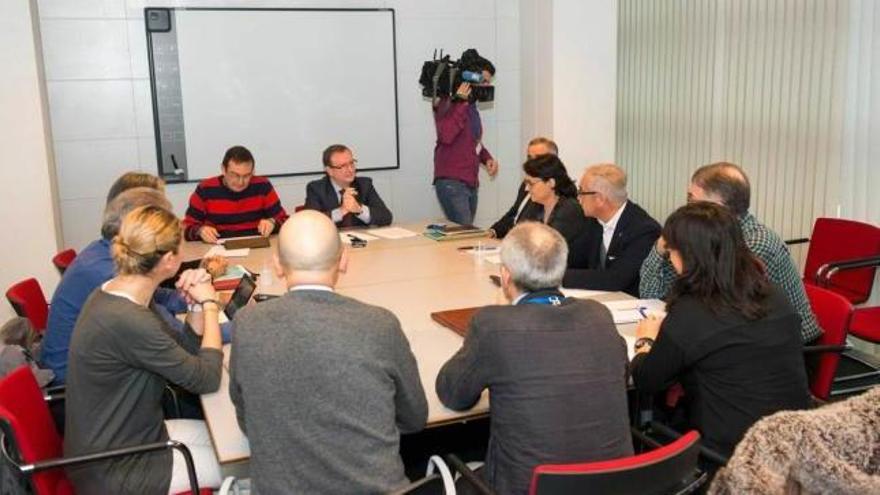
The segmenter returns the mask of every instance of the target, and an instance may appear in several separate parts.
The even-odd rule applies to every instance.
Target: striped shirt
[[[222,175],[201,181],[191,196],[184,222],[186,240],[199,240],[199,229],[204,225],[214,226],[221,237],[228,237],[258,235],[257,225],[261,219],[274,219],[276,232],[288,216],[281,204],[278,196],[269,180],[263,177],[253,176],[247,188],[240,192],[235,192],[226,187],[222,180]]]
[[[780,287],[801,318],[801,332],[804,343],[811,342],[823,333],[812,311],[801,279],[785,244],[777,234],[761,223],[752,214],[748,213],[739,219],[746,246],[764,263],[770,281]],[[677,276],[670,262],[662,257],[654,247],[649,253],[641,266],[639,291],[642,298],[665,298]]]

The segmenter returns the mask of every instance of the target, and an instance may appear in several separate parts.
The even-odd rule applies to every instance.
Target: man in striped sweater
[[[191,197],[184,221],[186,240],[201,240],[207,243],[216,243],[219,238],[255,235],[267,237],[278,230],[288,216],[281,204],[278,196],[269,180],[263,177],[254,176],[255,161],[250,151],[242,146],[235,146],[226,151],[221,167],[222,175],[206,179],[199,183]]]

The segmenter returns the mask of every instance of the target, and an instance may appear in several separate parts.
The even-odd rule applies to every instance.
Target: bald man
[[[316,211],[302,211],[282,225],[275,260],[276,273],[285,281],[288,291],[284,296],[242,310],[236,315],[230,366],[230,391],[240,426],[250,440],[253,488],[263,493],[386,493],[408,484],[399,452],[400,434],[422,430],[427,419],[427,404],[415,360],[399,322],[391,312],[335,293],[333,289],[348,263],[335,226],[328,216]]]

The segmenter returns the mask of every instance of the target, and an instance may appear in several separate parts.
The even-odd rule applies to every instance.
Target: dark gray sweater
[[[194,393],[206,393],[218,390],[222,367],[222,353],[215,349],[199,349],[200,339],[190,332],[182,333],[170,329],[158,314],[125,298],[108,294],[97,288],[82,309],[73,333],[69,358],[66,395],[66,432],[64,440],[64,455],[69,456],[168,440],[161,403],[166,379]],[[67,469],[78,494],[167,494],[170,485],[172,454],[167,451],[128,457]]]
[[[308,290],[288,293],[282,297],[243,310],[237,314],[230,365],[231,382],[230,391],[241,427],[249,436],[254,493],[313,493],[354,494],[383,493],[407,483],[399,453],[399,434],[421,430],[427,420],[427,404],[414,356],[395,316],[385,309],[365,304],[331,292]]]
[[[489,306],[475,314],[461,350],[444,365],[437,378],[436,389],[440,399],[447,407],[461,411],[472,407],[487,387],[490,393],[491,435],[483,474],[499,494],[527,494],[532,470],[539,464],[596,461],[622,457],[633,454],[628,421],[625,380],[627,357],[624,340],[617,333],[609,311],[597,302],[566,298],[562,305],[524,304],[513,306]]]

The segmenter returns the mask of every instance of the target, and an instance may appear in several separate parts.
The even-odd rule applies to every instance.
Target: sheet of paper
[[[500,265],[501,263],[500,253],[495,253],[493,254],[483,254],[482,256],[482,260],[493,264]]]
[[[587,299],[603,294],[608,293],[605,291],[578,289],[561,288],[561,292],[567,297],[578,298],[583,299]]]
[[[342,242],[346,244],[351,244],[352,239],[349,235],[355,236],[365,241],[373,241],[379,239],[378,237],[368,234],[362,231],[347,231],[345,232],[340,232],[339,235]]]
[[[217,255],[223,256],[228,258],[237,257],[248,257],[251,248],[245,248],[230,250],[225,249],[225,247],[221,245],[215,245],[209,249],[207,253],[203,256],[206,257]]]
[[[385,239],[401,239],[418,236],[418,233],[399,227],[384,227],[370,230],[370,233]]]
[[[218,239],[217,243],[221,245],[230,240],[234,240],[249,239],[262,237],[258,235],[254,235],[252,236],[245,236],[230,238],[224,238]]]
[[[659,316],[665,316],[665,302],[655,299],[635,299],[633,300],[623,300],[604,302],[602,303],[611,311],[615,324],[635,323],[643,319],[642,312]]]

